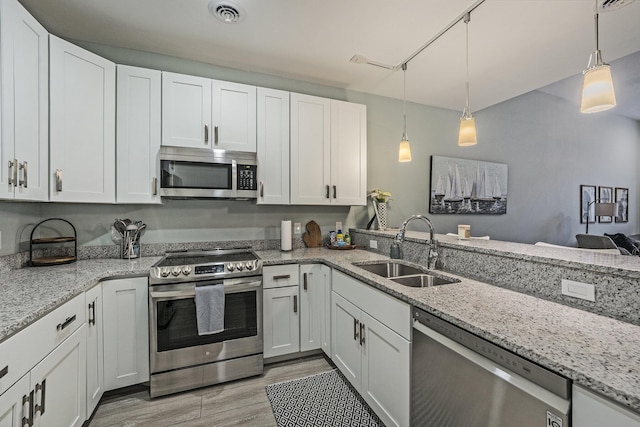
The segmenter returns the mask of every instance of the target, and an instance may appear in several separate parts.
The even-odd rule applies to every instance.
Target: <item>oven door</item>
[[[199,336],[197,330],[195,300],[195,282],[180,284],[156,285],[151,287],[149,294],[150,332],[150,365],[151,373],[155,373],[250,355],[263,353],[262,308],[262,277],[247,277],[236,279],[216,280],[196,282],[200,285],[206,285],[224,283],[225,293],[225,312],[224,319],[225,329],[221,333]]]

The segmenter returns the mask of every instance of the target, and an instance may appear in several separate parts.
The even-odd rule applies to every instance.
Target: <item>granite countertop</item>
[[[417,306],[541,365],[572,379],[576,383],[606,396],[640,413],[640,327],[531,296],[449,274],[439,274],[459,279],[460,283],[429,288],[414,288],[406,287],[352,265],[353,262],[371,262],[388,257],[371,252],[359,250],[333,250],[319,249],[300,249],[287,253],[274,250],[257,252],[266,266],[290,263],[324,263],[406,302]],[[0,279],[0,342],[68,300],[98,283],[102,279],[117,276],[145,275],[160,257],[151,257],[136,261],[105,259],[86,260],[63,266],[11,270]]]

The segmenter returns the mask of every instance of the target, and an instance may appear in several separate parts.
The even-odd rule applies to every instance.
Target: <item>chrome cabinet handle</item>
[[[359,322],[358,320],[354,318],[354,340],[356,340],[357,341],[359,336],[358,332]]]
[[[88,305],[89,311],[89,319],[88,321],[89,325],[95,325],[96,321],[95,316],[95,301],[94,301]]]
[[[33,425],[34,411],[34,407],[33,403],[34,399],[34,392],[33,390],[27,395],[23,395],[22,404],[24,408],[25,403],[29,403],[28,417],[22,417],[22,426],[27,426],[32,427]]]
[[[362,346],[365,342],[365,336],[364,332],[365,328],[365,324],[364,323],[360,323],[360,345]]]
[[[41,415],[45,414],[46,388],[46,379],[43,379],[41,384],[36,384],[35,389],[36,394],[39,390],[41,392],[40,401],[40,405],[36,404],[34,410],[36,414],[39,410]]]
[[[303,288],[306,292],[307,291],[308,285],[308,273],[304,273],[303,276]]]
[[[218,125],[215,125],[214,128],[214,144],[217,145],[218,145],[219,141],[219,129]]]
[[[328,185],[326,185],[326,198],[329,199],[330,199],[330,186]]]
[[[27,161],[24,161],[19,167],[22,173],[22,178],[19,182],[19,185],[24,186],[22,187],[27,188],[28,171],[27,167],[28,167]]]
[[[9,170],[8,179],[8,183],[9,185],[13,185],[14,187],[18,185],[17,171],[18,167],[17,159],[12,159],[14,160],[9,160],[8,167],[9,165],[8,172]]]
[[[297,313],[298,309],[298,303],[297,299],[298,299],[297,295],[294,295],[293,298],[293,312],[296,313]]]
[[[65,321],[65,322],[58,324],[56,328],[57,328],[58,331],[62,331],[63,330],[76,320],[76,315],[72,315],[74,316],[68,317]]]
[[[8,374],[8,367],[9,369],[8,365],[6,366],[1,370],[0,371],[0,379],[4,377],[4,376]]]
[[[152,195],[154,195],[154,196],[158,194],[158,181],[157,177],[153,177],[152,184]]]
[[[62,170],[60,169],[56,169],[55,175],[56,183],[56,188],[55,188],[57,192],[61,192],[62,190]]]
[[[264,196],[264,182],[262,181],[260,181],[260,197],[263,198]]]
[[[292,276],[288,275],[281,275],[273,276],[273,280],[288,279]]]
[[[333,185],[333,198],[336,199],[337,197],[337,186],[335,185]]]
[[[204,143],[207,144],[209,143],[209,128],[208,124],[205,124],[204,127]]]

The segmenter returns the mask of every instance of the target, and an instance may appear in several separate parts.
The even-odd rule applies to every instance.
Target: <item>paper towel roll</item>
[[[281,223],[281,251],[292,251],[292,224],[291,220],[282,220]]]

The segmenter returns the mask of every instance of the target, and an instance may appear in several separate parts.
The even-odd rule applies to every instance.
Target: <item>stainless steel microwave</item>
[[[201,149],[166,146],[161,146],[160,151],[161,187],[161,196],[171,198],[215,198],[238,199],[257,199],[257,159],[255,153],[241,152],[213,149]]]

